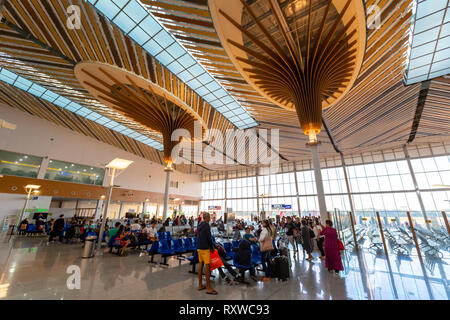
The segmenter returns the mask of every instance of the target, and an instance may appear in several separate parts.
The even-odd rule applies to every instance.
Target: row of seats
[[[192,252],[196,253],[197,243],[197,238],[196,238],[171,239],[170,240],[166,239],[161,239],[153,242],[151,248],[147,251],[151,258],[150,263],[154,263],[154,254],[160,254],[164,260],[162,264],[167,266],[167,258],[175,255],[180,258],[180,256],[184,258],[183,254]]]

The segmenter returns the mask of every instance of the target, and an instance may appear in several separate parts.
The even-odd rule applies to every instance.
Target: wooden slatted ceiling
[[[163,165],[161,155],[162,153],[148,146],[87,119],[70,112],[48,102],[7,84],[0,82],[0,102],[25,112],[31,115],[36,116],[79,133],[93,138],[149,160]],[[185,172],[191,172],[191,165],[179,165],[176,169]],[[192,173],[198,173],[201,171],[197,166],[192,166]]]
[[[328,122],[331,131],[343,152],[357,152],[368,148],[372,149],[403,144],[408,138],[420,88],[420,84],[404,88],[401,82],[407,43],[407,29],[409,25],[411,0],[366,0],[366,8],[376,4],[381,10],[381,29],[368,31],[368,43],[362,71],[354,88],[340,104],[325,111],[324,115]],[[27,1],[10,0],[4,13],[7,18],[46,43],[55,45],[56,49],[74,59],[86,58],[125,67],[164,86],[168,85],[171,91],[190,105],[194,105],[200,116],[209,124],[217,126],[222,131],[232,127],[229,122],[217,114],[195,94],[185,89],[185,85],[166,76],[167,71],[152,58],[123,36],[120,31],[102,18],[84,2],[63,0]],[[221,46],[217,46],[218,39],[211,22],[206,0],[141,0],[166,26],[222,85],[244,105],[263,128],[280,128],[280,153],[291,160],[309,158],[311,152],[305,147],[306,137],[301,133],[295,114],[278,108],[257,94],[238,73]],[[8,44],[0,48],[0,64],[13,69],[15,62],[7,60],[4,54],[14,56],[17,60],[44,73],[74,89],[73,100],[79,102],[91,99],[74,78],[69,64],[65,60],[50,53],[36,44],[19,36],[16,32],[0,24],[0,42]],[[444,128],[448,128],[448,79],[441,78],[432,83],[416,139],[446,134]],[[64,8],[70,4],[81,5],[83,17],[81,31],[63,30],[45,25],[56,19],[61,26],[65,21]],[[326,155],[335,153],[326,135],[323,131],[319,137],[323,143],[320,150]],[[19,66],[14,71],[41,83],[45,81]],[[224,166],[207,165],[210,170],[225,170]],[[46,86],[52,86],[52,90],[58,90],[56,86],[48,82]],[[104,109],[104,114],[112,117],[111,112]],[[195,165],[193,170],[202,170]],[[43,117],[49,115],[41,111]],[[157,163],[162,158],[158,154]]]
[[[300,130],[291,131],[290,126],[298,126],[298,121],[295,113],[284,110],[268,101],[256,92],[244,79],[238,72],[224,50],[221,46],[213,46],[202,41],[206,40],[216,43],[221,43],[212,25],[212,21],[207,4],[202,5],[196,2],[175,0],[143,0],[142,2],[174,35],[223,86],[243,105],[260,124],[260,128],[280,128],[280,145],[279,152],[287,158],[292,159],[310,156],[310,152],[305,146],[307,139]],[[323,138],[328,141],[320,150],[327,153],[334,153],[326,135]],[[297,140],[297,146],[292,146],[292,140]],[[210,23],[210,27],[205,26],[205,23]],[[204,34],[205,30],[209,35]]]
[[[426,100],[419,126],[416,136],[416,140],[419,141],[422,139],[434,136],[442,136],[450,138],[450,79],[447,75],[448,78],[442,77],[432,80]]]
[[[380,29],[368,30],[368,40],[365,58],[361,72],[354,87],[342,101],[324,112],[331,130],[341,150],[345,153],[369,146],[381,148],[381,144],[396,141],[400,144],[406,142],[414,115],[421,84],[404,87],[402,81],[408,43],[408,29],[410,25],[411,11],[411,0],[402,1],[366,1],[366,5],[378,5],[381,9],[380,19],[382,24]]]
[[[144,77],[150,79],[173,93],[189,105],[202,116],[205,122],[210,124],[214,128],[224,131],[233,127],[231,123],[207,104],[190,89],[182,83],[152,57],[144,52],[119,30],[101,16],[89,5],[80,0],[76,1],[37,0],[31,1],[16,1],[7,1],[3,11],[6,19],[76,62],[83,60],[93,60],[117,65]],[[0,51],[14,57],[11,62],[7,56],[0,54],[0,64],[23,76],[28,78],[59,94],[67,97],[78,103],[83,104],[100,113],[139,132],[144,133],[157,139],[151,132],[138,124],[127,122],[125,118],[105,107],[92,98],[81,86],[73,74],[73,67],[63,59],[42,48],[5,25],[0,25],[0,35],[12,48],[1,48]],[[65,8],[73,3],[81,6],[83,27],[79,30],[71,30],[63,27],[66,19]],[[42,63],[42,56],[63,66],[60,69]],[[30,54],[29,49],[37,50],[36,55],[32,61],[27,60]],[[51,83],[50,79],[55,79],[58,83],[65,84],[66,88],[62,88]],[[36,71],[49,76],[48,80],[39,75]],[[27,71],[23,66],[32,67]],[[22,63],[16,64],[17,59]],[[66,93],[69,88],[71,93]]]

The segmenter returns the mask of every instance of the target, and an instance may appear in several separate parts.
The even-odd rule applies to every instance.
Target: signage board
[[[272,209],[292,209],[292,205],[288,204],[290,205],[284,204],[272,204]]]
[[[221,206],[208,206],[208,210],[221,210]]]

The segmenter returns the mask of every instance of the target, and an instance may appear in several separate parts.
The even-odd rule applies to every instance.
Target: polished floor
[[[376,255],[365,250],[359,255],[347,252],[343,254],[345,271],[338,276],[329,273],[324,267],[324,263],[317,258],[311,263],[305,260],[302,253],[291,264],[291,279],[286,282],[272,281],[267,283],[250,281],[250,285],[236,284],[229,286],[222,282],[215,270],[216,278],[212,281],[219,295],[213,296],[197,291],[197,276],[188,272],[191,267],[187,261],[180,261],[174,258],[169,260],[170,267],[148,264],[148,256],[138,251],[131,250],[127,256],[121,257],[107,253],[90,259],[81,259],[82,249],[80,244],[65,244],[55,243],[47,245],[45,237],[30,238],[1,236],[0,245],[0,299],[161,299],[225,299],[229,300],[256,299],[373,300],[393,299],[408,300],[449,300],[450,290],[448,279],[450,275],[449,256],[436,260],[424,259],[423,268],[416,256],[401,258],[390,256],[389,261],[382,255]],[[66,273],[67,268],[72,265],[80,266],[81,276],[81,289],[68,289],[67,281],[70,274]],[[262,273],[258,273],[258,277],[262,278]]]

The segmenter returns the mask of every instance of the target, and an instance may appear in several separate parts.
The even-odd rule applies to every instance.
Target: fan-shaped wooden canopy
[[[365,50],[366,33],[364,8],[361,0],[214,0],[209,3],[215,27],[225,49],[240,72],[253,87],[269,100],[286,109],[296,111],[303,131],[307,135],[319,133],[322,125],[322,110],[341,99],[351,88],[360,70]]]
[[[152,82],[128,71],[114,66],[96,62],[81,62],[76,65],[75,72],[78,80],[89,92],[101,102],[119,112],[128,118],[162,135],[164,150],[164,162],[170,166],[173,162],[171,155],[173,148],[182,141],[171,141],[172,133],[178,129],[184,129],[188,131],[192,140],[196,139],[195,124],[196,120],[201,124],[202,132],[201,139],[205,139],[207,132],[207,127],[202,118],[185,103],[163,88]]]

